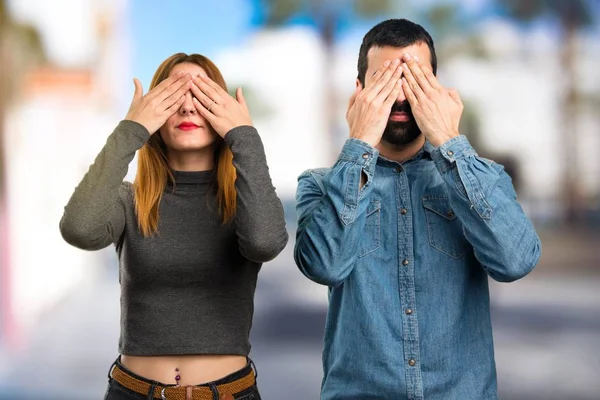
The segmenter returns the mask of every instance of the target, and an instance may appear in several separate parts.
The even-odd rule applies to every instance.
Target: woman
[[[236,90],[236,100],[228,94],[222,75],[214,64],[203,55],[178,53],[164,61],[154,75],[149,92],[144,95],[140,82],[134,78],[135,93],[127,116],[119,124],[73,194],[65,209],[60,226],[63,239],[80,249],[97,250],[114,243],[120,261],[121,315],[120,356],[110,368],[106,400],[137,399],[260,399],[252,363],[248,356],[250,350],[249,337],[253,313],[253,298],[260,266],[280,253],[288,241],[282,205],[272,185],[261,140],[252,123],[241,89]],[[138,150],[138,169],[134,183],[123,182],[130,163]]]

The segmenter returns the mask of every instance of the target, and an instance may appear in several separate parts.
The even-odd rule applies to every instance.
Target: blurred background
[[[294,201],[296,178],[304,169],[331,165],[348,134],[344,116],[348,99],[354,88],[358,50],[363,36],[377,21],[400,16],[422,24],[435,38],[439,62],[439,78],[445,86],[457,88],[466,104],[461,129],[480,153],[505,165],[514,180],[520,201],[538,229],[543,242],[542,261],[528,277],[512,284],[491,283],[495,343],[501,399],[600,400],[600,6],[599,0],[275,0],[165,1],[151,0],[0,0],[0,399],[102,399],[108,367],[116,357],[119,328],[119,289],[114,248],[89,253],[69,246],[61,239],[57,225],[71,193],[128,107],[133,91],[132,77],[138,77],[146,89],[158,64],[175,52],[197,52],[209,56],[220,67],[231,90],[243,86],[257,127],[264,141],[273,181],[285,207],[291,242],[281,255],[262,269],[257,290],[251,356],[258,366],[260,387],[264,399],[317,399],[320,387],[322,336],[327,303],[325,288],[307,280],[297,270],[291,257],[296,224]],[[134,179],[135,159],[127,179]]]

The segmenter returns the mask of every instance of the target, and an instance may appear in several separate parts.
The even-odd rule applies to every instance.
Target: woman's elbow
[[[263,236],[254,238],[248,245],[241,248],[242,254],[249,260],[260,263],[264,263],[273,260],[281,253],[288,243],[289,236],[286,230],[283,230],[280,234],[275,237],[265,235]]]
[[[91,234],[88,230],[84,228],[83,224],[79,224],[74,221],[63,218],[59,224],[59,229],[62,237],[65,242],[73,246],[82,250],[99,250],[108,246],[111,242],[106,243],[106,240],[96,239],[94,237],[95,235]]]

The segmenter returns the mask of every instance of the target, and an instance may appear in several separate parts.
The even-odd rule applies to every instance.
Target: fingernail
[[[404,53],[403,56],[406,61],[409,61],[411,58],[410,54],[406,53]]]
[[[393,62],[394,65],[398,65],[400,62],[400,60],[398,59],[394,59]]]
[[[414,60],[418,62],[419,62],[419,60],[418,56],[414,56]]]
[[[388,67],[390,65],[390,61],[385,61],[384,63],[384,67]]]
[[[206,77],[206,74],[202,72],[198,75],[202,78]]]
[[[408,65],[405,63],[403,63],[402,66],[404,69],[408,71]]]

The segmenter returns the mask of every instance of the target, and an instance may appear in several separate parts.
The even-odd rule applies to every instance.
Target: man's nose
[[[397,99],[396,98],[397,103],[401,103],[407,100],[406,97],[405,92],[404,94],[404,89],[401,88],[399,93]]]

